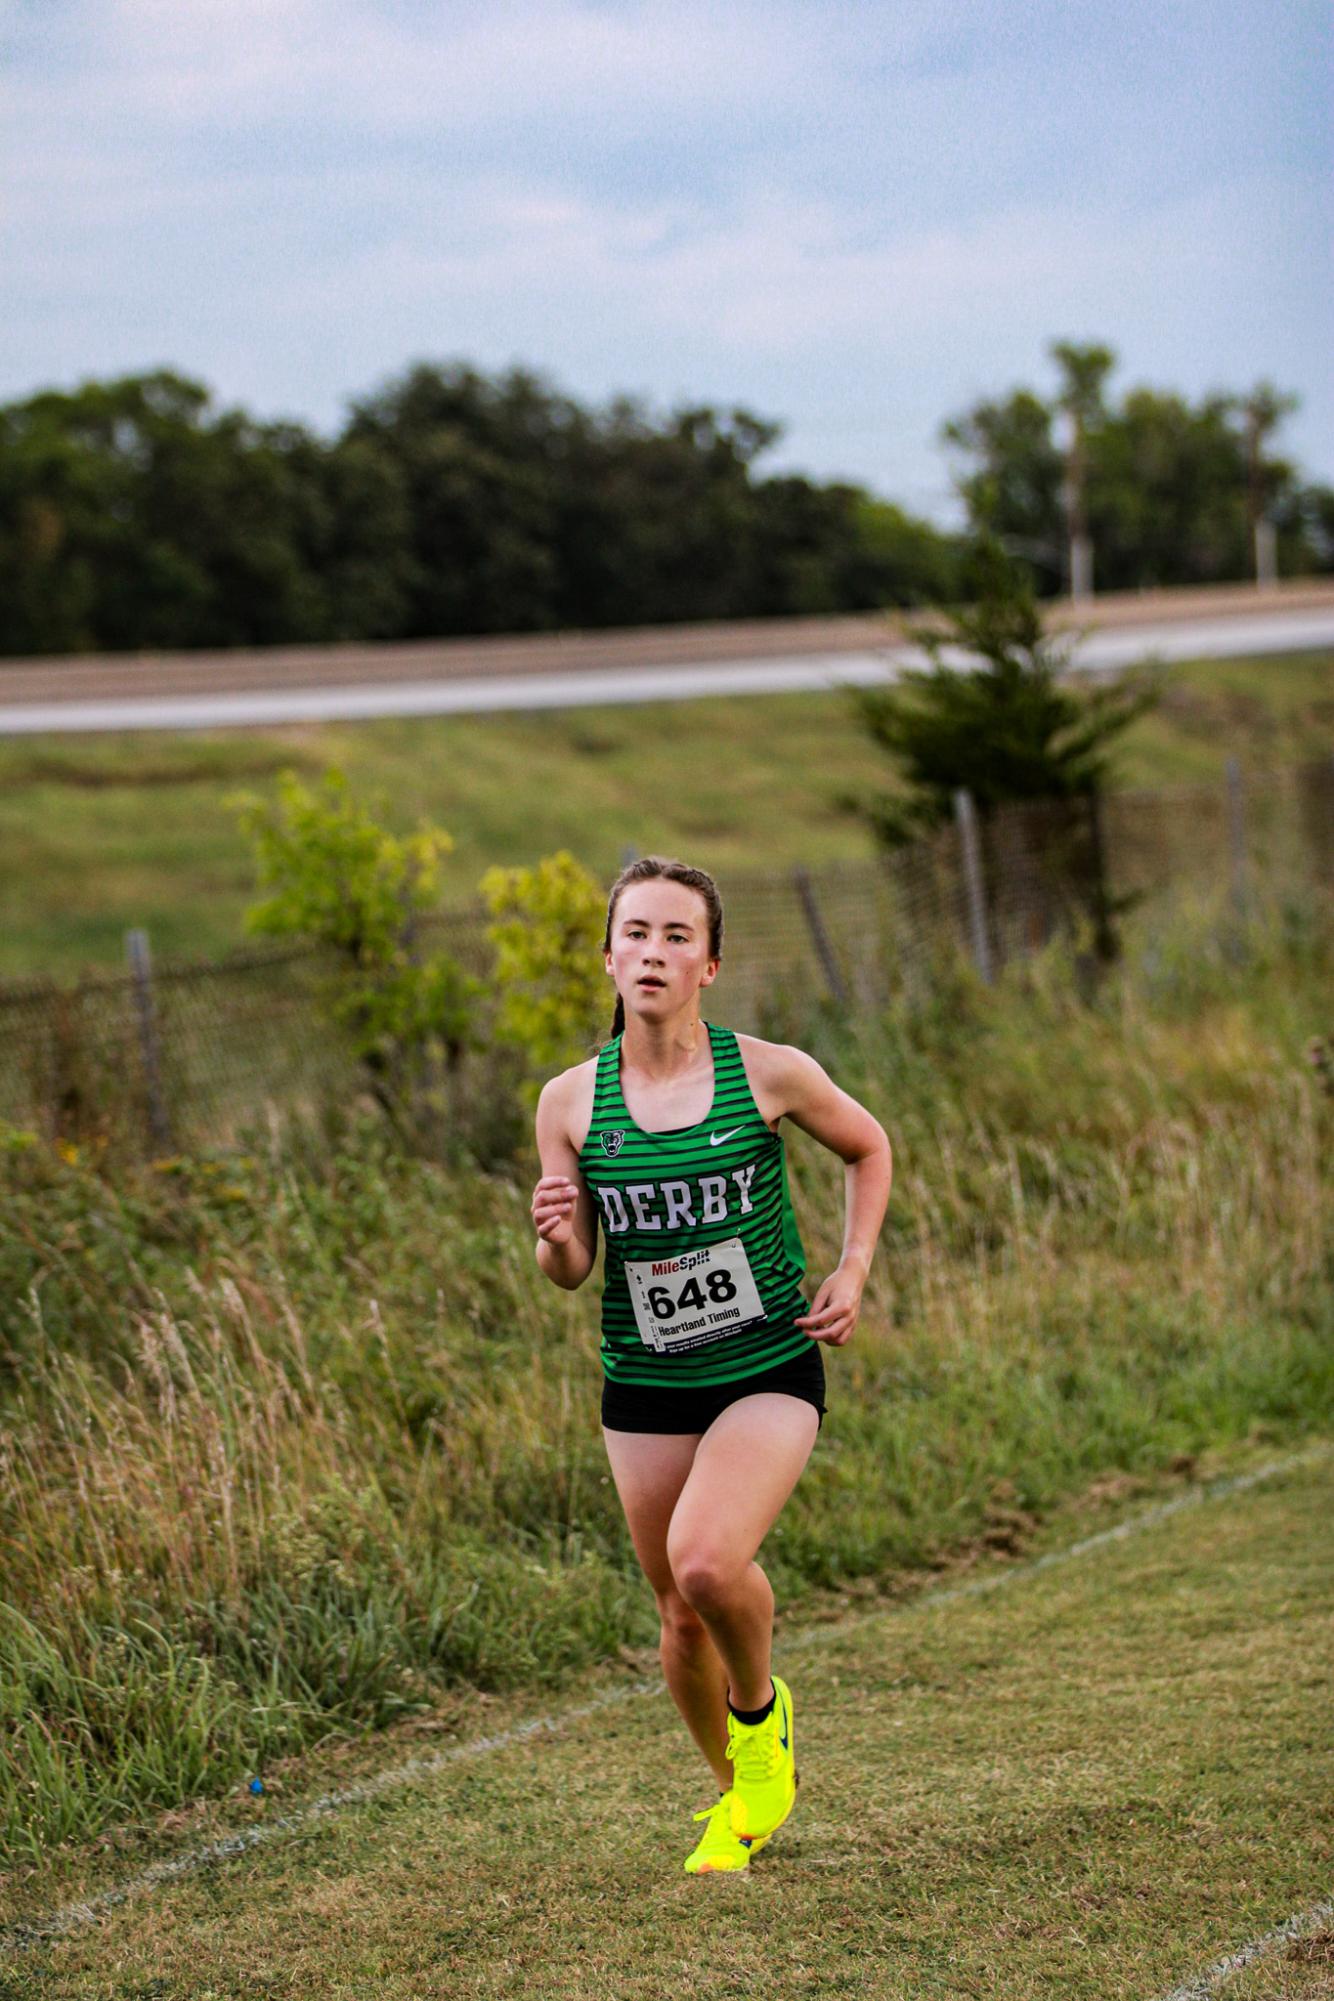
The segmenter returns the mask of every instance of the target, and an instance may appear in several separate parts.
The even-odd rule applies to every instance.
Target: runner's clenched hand
[[[854,1273],[839,1267],[820,1287],[808,1313],[795,1319],[793,1324],[804,1329],[811,1338],[835,1346],[846,1344],[854,1329],[859,1315],[863,1284]]]
[[[578,1192],[577,1185],[560,1175],[547,1175],[537,1181],[532,1198],[531,1213],[539,1237],[556,1246],[571,1241]]]

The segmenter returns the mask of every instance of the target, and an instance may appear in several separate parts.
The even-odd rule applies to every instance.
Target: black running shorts
[[[671,1434],[703,1433],[727,1406],[744,1396],[770,1390],[794,1395],[812,1404],[819,1411],[821,1426],[825,1412],[825,1375],[820,1343],[812,1341],[808,1351],[765,1371],[720,1384],[677,1389],[648,1385],[622,1384],[604,1376],[602,1396],[602,1423],[609,1430]]]

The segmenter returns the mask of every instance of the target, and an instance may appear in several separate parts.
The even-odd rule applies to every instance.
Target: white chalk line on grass
[[[292,1811],[150,1866],[128,1882],[44,1917],[0,1925],[0,1946],[24,1946],[64,1934],[126,1901],[136,1891],[179,1879],[211,1864],[240,1854],[320,1816],[331,1814],[341,1807],[362,1804],[418,1778],[432,1775],[454,1762],[511,1746],[543,1730],[556,1731],[566,1723],[577,1721],[630,1697],[662,1691],[666,1683],[661,1680],[612,1691],[587,1705],[561,1712],[557,1717],[538,1717],[514,1728],[396,1766],[355,1785],[332,1791]]]
[[[1322,1442],[1297,1454],[1246,1473],[1212,1482],[1130,1517],[1116,1525],[1066,1547],[1022,1562],[993,1574],[879,1606],[818,1630],[822,1642],[832,1633],[841,1634],[898,1607],[937,1606],[967,1596],[988,1592],[1071,1560],[1153,1526],[1193,1506],[1243,1491],[1279,1474],[1319,1460],[1334,1451],[1334,1444]],[[799,1652],[804,1642],[797,1640],[792,1650]]]
[[[1251,1942],[1226,1956],[1204,1972],[1172,1990],[1162,2001],[1210,2001],[1222,1984],[1284,1943],[1295,1942],[1334,1914],[1334,1900],[1321,1903],[1304,1913],[1287,1919],[1261,1938]]]
[[[544,1731],[552,1733],[625,1700],[666,1691],[662,1677],[610,1691],[591,1702],[404,1763],[351,1786],[334,1790],[294,1810],[152,1865],[127,1882],[38,1918],[0,1924],[0,1946],[19,1949],[64,1935],[122,1904],[137,1892],[180,1879],[214,1863],[227,1860],[342,1807],[358,1805],[447,1768],[450,1764],[512,1746]],[[1159,1523],[1194,1505],[1235,1494],[1327,1455],[1334,1447],[1324,1443],[1252,1471],[1212,1482],[1062,1549],[1018,1563],[994,1575],[923,1593],[820,1628],[807,1639],[793,1642],[793,1652],[901,1609],[938,1605],[992,1589],[1079,1557]]]

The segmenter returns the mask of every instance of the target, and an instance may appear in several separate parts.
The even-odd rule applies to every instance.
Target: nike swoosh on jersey
[[[723,1143],[744,1129],[740,1126],[720,1135],[716,1134],[710,1134],[710,1145],[715,1146]]]

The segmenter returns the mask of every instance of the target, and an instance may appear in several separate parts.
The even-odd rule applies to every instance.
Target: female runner
[[[660,1609],[662,1666],[673,1700],[719,1783],[720,1800],[693,1817],[708,1826],[684,1868],[689,1872],[743,1869],[793,1810],[797,1780],[791,1689],[770,1670],[774,1593],[754,1556],[806,1464],[825,1414],[822,1343],[841,1347],[852,1335],[891,1185],[891,1149],[883,1127],[806,1053],[703,1022],[698,1003],[719,972],[724,917],[713,878],[683,864],[648,856],[625,867],[611,891],[603,954],[618,995],[611,1039],[598,1055],[549,1081],[539,1099],[535,1127],[542,1171],[531,1200],[540,1269],[560,1287],[578,1288],[594,1265],[599,1224],[607,1240],[602,1311],[603,1432],[611,1468],[636,1551]],[[779,1121],[787,1116],[846,1163],[846,1221],[841,1261],[807,1306],[798,1284],[806,1265],[789,1198]]]

